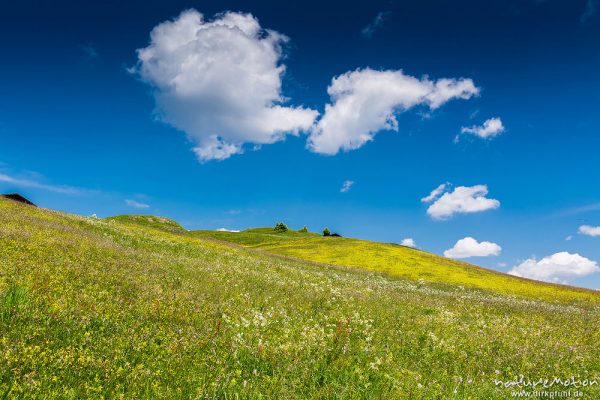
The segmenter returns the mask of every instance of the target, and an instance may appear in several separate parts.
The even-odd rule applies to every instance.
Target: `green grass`
[[[339,399],[343,398],[428,399],[505,399],[511,391],[494,385],[494,379],[512,379],[517,373],[531,379],[556,377],[600,380],[600,309],[593,302],[568,305],[515,297],[450,284],[414,281],[362,270],[336,267],[277,257],[227,244],[147,220],[138,223],[130,217],[105,220],[68,215],[0,200],[0,398],[106,398]],[[600,397],[598,385],[582,389],[587,399]]]
[[[479,267],[463,262],[453,260],[423,251],[399,245],[374,242],[349,238],[333,237],[324,237],[315,233],[303,233],[296,231],[289,231],[285,233],[274,233],[272,228],[258,228],[237,232],[201,231],[192,232],[198,237],[209,237],[276,254],[294,257],[311,261],[349,267],[361,268],[412,281],[423,281],[454,284],[487,291],[497,294],[504,294],[553,302],[578,303],[600,302],[600,293],[596,291],[534,281],[515,277]]]
[[[181,233],[186,231],[181,225],[174,221],[164,217],[149,215],[120,215],[117,216],[106,218],[107,221],[114,221],[126,224],[131,224],[149,228],[153,228],[175,233]]]

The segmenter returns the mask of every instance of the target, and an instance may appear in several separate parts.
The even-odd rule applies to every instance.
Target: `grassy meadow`
[[[0,199],[0,398],[187,399],[505,399],[512,390],[495,385],[493,380],[509,380],[520,374],[531,380],[552,377],[600,380],[600,298],[597,293],[512,278],[416,250],[341,238],[322,238],[315,234],[294,232],[275,234],[268,229],[238,233],[188,232],[170,219],[148,216],[125,216],[106,219],[87,218],[31,207]],[[586,398],[600,398],[600,388],[596,385],[581,389]],[[318,263],[271,255],[271,253],[302,258]]]
[[[515,277],[462,262],[442,257],[431,253],[395,244],[382,243],[341,237],[324,237],[318,234],[309,232],[290,231],[283,233],[275,233],[272,228],[256,228],[240,232],[198,231],[192,232],[199,237],[210,237],[275,254],[284,255],[321,263],[364,269],[411,281],[423,281],[453,284],[498,293],[551,302],[590,304],[600,302],[600,293],[590,290],[539,282]]]

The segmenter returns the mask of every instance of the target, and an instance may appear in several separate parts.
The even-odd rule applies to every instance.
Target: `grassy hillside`
[[[181,233],[186,231],[181,225],[174,221],[164,217],[149,215],[121,215],[117,216],[106,218],[107,221],[116,221],[125,224],[129,224],[141,226],[149,228],[153,228],[175,233]]]
[[[168,230],[160,223],[135,223],[130,217],[105,220],[68,215],[0,200],[0,398],[163,398],[290,399],[343,398],[430,399],[443,398],[504,399],[511,390],[495,386],[493,379],[513,379],[517,373],[531,379],[556,377],[600,380],[600,310],[594,304],[564,305],[490,294],[453,285],[421,283],[358,270],[333,267],[275,257],[197,237],[183,230]],[[594,386],[582,389],[587,398],[599,398],[600,388]]]
[[[538,282],[511,276],[465,263],[438,256],[434,254],[403,246],[339,237],[324,237],[315,233],[303,233],[296,231],[289,231],[285,233],[275,233],[272,228],[258,228],[238,232],[196,231],[192,234],[201,237],[209,237],[277,254],[318,262],[370,270],[412,281],[423,281],[454,284],[499,293],[556,302],[584,302],[600,302],[600,292],[590,290]]]

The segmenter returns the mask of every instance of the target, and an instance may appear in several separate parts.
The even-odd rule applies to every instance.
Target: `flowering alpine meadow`
[[[208,237],[275,254],[346,267],[353,267],[378,272],[412,281],[423,281],[453,284],[532,299],[538,299],[550,302],[580,302],[584,304],[599,301],[599,293],[592,290],[559,285],[555,285],[524,279],[518,279],[513,276],[442,257],[426,252],[400,245],[339,237],[323,237],[315,233],[296,231],[289,231],[284,234],[274,234],[273,228],[256,228],[238,232],[210,231],[195,231],[191,233],[200,237]]]
[[[414,275],[379,269],[372,263],[361,268],[361,261],[340,258],[334,267],[322,242],[315,243],[314,257],[298,250],[279,253],[321,262],[317,263],[271,254],[275,246],[258,251],[218,241],[206,234],[188,232],[171,220],[150,216],[120,217],[106,220],[76,216],[31,207],[0,199],[0,398],[162,398],[293,399],[380,398],[401,399],[472,398],[501,399],[509,397],[511,390],[494,382],[518,381],[521,374],[531,381],[541,378],[580,381],[600,380],[600,296],[595,293],[512,278],[485,287],[475,277],[458,285],[461,276],[468,276],[469,265],[448,260],[444,268],[460,270],[446,281],[434,273],[415,279]],[[401,248],[417,268],[424,269],[428,263],[442,266],[444,260],[417,250]],[[287,236],[308,247],[311,239],[322,241],[315,235],[291,232],[271,235],[276,241]],[[587,398],[600,398],[599,385],[590,385],[580,389]],[[247,232],[245,245],[259,246],[265,239]]]

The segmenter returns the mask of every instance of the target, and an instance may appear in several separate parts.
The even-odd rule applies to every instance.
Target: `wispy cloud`
[[[580,17],[580,22],[582,23],[586,23],[586,22],[597,14],[599,6],[599,0],[587,0],[584,11]]]
[[[345,180],[347,181],[344,181],[342,187],[340,188],[340,192],[343,193],[345,193],[349,191],[354,184],[354,181],[349,180]]]
[[[126,199],[125,202],[127,206],[138,209],[149,209],[150,207],[150,205],[133,200],[129,199]]]
[[[22,178],[0,173],[0,182],[20,188],[27,188],[43,190],[58,193],[72,195],[80,195],[90,191],[86,189],[63,185],[56,185],[43,183],[36,180],[26,178]]]
[[[96,49],[96,48],[89,44],[85,45],[82,45],[81,48],[85,54],[87,60],[90,60],[98,57],[98,53]]]
[[[382,26],[391,13],[388,11],[384,11],[378,13],[372,21],[361,31],[362,35],[370,39],[377,30]]]
[[[548,216],[550,218],[559,218],[573,216],[587,213],[596,211],[600,211],[600,202],[596,203],[592,203],[580,206],[577,206],[569,208],[553,213]]]
[[[432,202],[432,201],[437,199],[447,188],[450,184],[446,182],[433,189],[428,196],[421,198],[421,202],[426,203]]]

